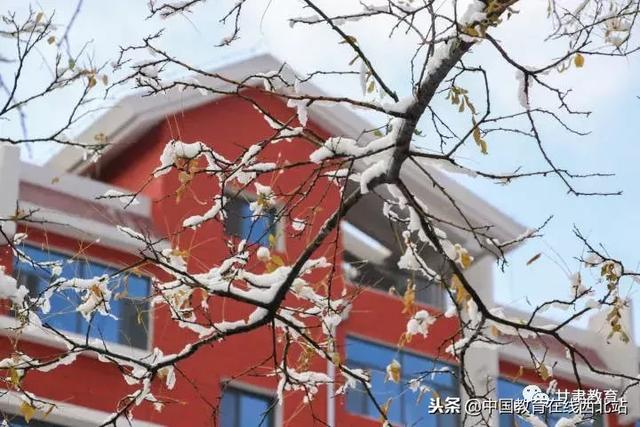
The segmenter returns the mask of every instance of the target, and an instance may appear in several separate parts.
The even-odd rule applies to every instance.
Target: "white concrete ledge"
[[[111,414],[107,412],[68,403],[48,399],[43,396],[36,396],[39,398],[55,405],[56,407],[50,414],[46,416],[41,412],[37,412],[33,419],[45,421],[71,427],[81,427],[98,426],[102,424]],[[19,393],[14,391],[4,390],[0,392],[0,411],[10,414],[20,414],[19,409],[20,405],[23,401]],[[116,422],[116,426],[121,427],[161,427],[164,425],[135,419],[130,422],[122,417]]]

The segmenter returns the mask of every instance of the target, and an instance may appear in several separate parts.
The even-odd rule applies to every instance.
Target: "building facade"
[[[116,230],[117,224],[150,235],[166,237],[168,246],[188,251],[190,267],[198,271],[224,255],[228,240],[271,245],[284,259],[292,259],[305,248],[306,240],[277,233],[277,242],[266,242],[264,230],[286,224],[246,222],[250,194],[228,206],[227,221],[208,222],[196,230],[180,231],[184,219],[201,212],[212,185],[204,176],[195,177],[188,190],[176,198],[180,184],[174,172],[149,181],[167,141],[172,139],[209,144],[228,158],[237,158],[249,144],[267,138],[274,132],[246,98],[258,101],[274,116],[287,117],[292,113],[280,98],[247,88],[242,97],[185,93],[146,98],[136,96],[124,99],[85,131],[79,142],[89,143],[101,134],[111,145],[98,162],[87,162],[80,151],[68,147],[43,168],[20,163],[17,149],[0,147],[0,175],[3,188],[0,217],[18,216],[16,229],[5,228],[6,236],[25,233],[20,248],[40,262],[62,262],[61,277],[93,277],[137,263],[141,243]],[[385,232],[384,222],[379,201],[366,199],[352,210],[340,227],[343,249],[337,263],[341,274],[334,277],[334,291],[359,289],[350,316],[338,327],[337,345],[342,358],[351,366],[370,371],[373,391],[381,402],[393,397],[388,414],[393,424],[411,426],[461,426],[461,414],[428,415],[429,395],[420,400],[401,391],[400,385],[385,380],[387,366],[394,358],[403,365],[402,379],[409,380],[414,372],[434,371],[427,384],[438,396],[466,399],[456,376],[457,362],[443,351],[458,327],[457,318],[440,317],[425,340],[417,337],[397,351],[397,343],[408,322],[400,295],[408,277],[393,267],[397,254],[391,232]],[[377,411],[358,388],[338,397],[330,383],[309,403],[300,392],[286,393],[283,403],[275,405],[277,379],[263,374],[260,367],[268,365],[274,336],[268,327],[204,348],[182,363],[173,391],[154,386],[154,394],[171,400],[160,411],[146,403],[135,409],[135,426],[296,426],[319,425],[342,426],[379,426]],[[94,318],[90,325],[76,309],[79,302],[71,294],[56,296],[43,320],[79,339],[94,339],[131,358],[148,358],[151,347],[159,347],[166,354],[177,351],[193,336],[173,322],[166,308],[149,306],[153,277],[161,272],[143,267],[111,286],[120,296],[112,306],[114,317]],[[51,372],[30,374],[23,384],[28,391],[60,404],[50,415],[37,413],[29,425],[54,426],[99,425],[132,389],[112,365],[89,353]],[[573,368],[557,344],[532,338],[529,349],[513,345],[496,349],[475,349],[466,370],[481,384],[488,376],[499,380],[488,396],[496,398],[521,398],[523,387],[534,384],[547,387],[531,365],[530,349],[546,353],[560,388],[575,390]],[[17,349],[41,359],[56,353],[62,344],[46,330],[27,330],[15,335],[15,319],[8,304],[2,305],[0,359],[8,358]],[[470,215],[495,226],[495,233],[504,241],[520,236],[525,229],[443,174],[433,170]],[[570,327],[568,339],[579,344],[593,366],[604,369],[628,365],[627,372],[638,374],[637,350],[603,348],[597,335]],[[323,137],[357,135],[370,125],[346,107],[310,107],[310,128]],[[493,304],[493,259],[473,244],[469,236],[457,235],[476,259],[468,274],[489,306]],[[34,294],[45,291],[49,277],[18,259],[8,246],[3,246],[0,263]],[[215,72],[238,80],[279,68],[280,62],[266,54],[225,65]],[[442,217],[456,218],[456,213],[436,190],[425,187],[408,168],[405,179],[418,196]],[[426,282],[416,284],[419,307],[439,316],[448,308],[442,291]],[[306,160],[315,147],[293,137],[264,154],[277,159],[284,153],[290,162]],[[318,222],[340,204],[338,191],[302,201],[301,210],[317,212]],[[18,397],[9,389],[0,400],[0,408],[10,425],[21,425]],[[622,384],[578,366],[586,387],[597,389],[618,389]],[[95,199],[111,190],[126,192],[142,190],[138,204],[125,207],[118,200]],[[633,423],[640,397],[627,417],[608,416],[597,420],[595,425],[614,427]],[[278,181],[284,190],[307,179],[304,169],[297,169]],[[334,364],[313,361],[311,369],[336,376]],[[513,417],[493,415],[492,426],[514,426]],[[231,303],[226,311],[243,310]],[[505,308],[511,316],[519,313]]]

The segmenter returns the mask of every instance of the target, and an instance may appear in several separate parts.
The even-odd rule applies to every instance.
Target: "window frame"
[[[242,188],[232,185],[225,186],[223,193],[224,197],[231,200],[240,198],[248,203],[255,202],[257,199],[257,194],[246,187]],[[282,252],[286,251],[285,227],[282,218],[275,218],[274,226],[276,233],[275,251]],[[277,202],[273,204],[273,208],[276,212],[280,212],[284,206],[282,203]],[[223,234],[226,238],[233,236],[226,232],[226,218],[222,222],[223,230]],[[234,235],[233,237],[240,237]],[[224,212],[224,207],[222,209]]]
[[[395,354],[402,353],[412,357],[422,359],[427,362],[445,365],[450,368],[454,374],[449,375],[457,375],[459,371],[459,367],[455,364],[434,359],[432,356],[425,354],[406,348],[400,350],[388,343],[374,338],[352,333],[347,333],[344,342],[346,364],[351,367],[364,369],[366,370],[372,368],[360,362],[349,359],[348,344],[348,339],[354,339],[362,342],[366,344],[373,345],[389,351]],[[344,394],[344,409],[349,415],[369,419],[373,419],[368,413],[354,412],[349,410],[347,402],[349,390]],[[456,377],[455,385],[450,390],[455,392],[455,397],[463,398],[460,392],[460,384]],[[406,425],[406,420],[394,421],[390,420],[391,425]],[[458,423],[460,420],[460,415],[457,415]],[[425,415],[431,415],[426,412]],[[390,364],[391,361],[385,362]]]
[[[142,357],[150,355],[153,345],[153,339],[155,318],[151,304],[149,304],[149,312],[145,348],[133,346],[123,343],[104,340],[104,344],[97,338],[89,338],[89,343],[97,339],[101,345],[105,345],[111,350],[121,354],[133,357]],[[30,328],[28,332],[23,332],[21,336],[33,342],[43,344],[57,348],[66,348],[60,345],[56,339],[51,337],[46,331],[35,331]],[[42,249],[42,243],[27,240],[22,244],[41,250],[57,254],[66,257],[66,259],[76,259],[78,255],[68,248],[60,245],[47,245],[46,249]],[[90,254],[83,253],[83,256],[79,260],[99,265],[108,268],[119,270],[123,267],[110,260],[104,260]],[[7,327],[15,327],[18,323],[12,315],[0,314],[0,335],[12,335],[12,333],[2,330]],[[86,335],[71,331],[65,331],[67,337],[77,342],[82,343],[86,342]],[[149,280],[149,292],[151,295],[152,287],[152,281],[150,275],[142,275]],[[15,255],[12,259],[12,274],[15,274]]]
[[[370,263],[373,269],[384,269],[384,266],[362,259],[356,254],[350,251],[343,250],[341,257],[341,261],[343,268],[343,275],[345,282],[355,287],[380,294],[389,296],[389,289],[371,285],[358,280],[358,278],[352,279],[344,272],[344,265],[350,265],[346,268],[352,268],[356,269],[359,268],[352,265],[356,262],[347,261],[347,258],[355,258],[357,262]],[[416,305],[436,310],[443,313],[450,307],[452,303],[444,288],[440,288],[439,301],[433,302],[425,301],[416,297]],[[419,292],[421,284],[419,282],[426,278],[420,275],[416,272],[409,272],[407,275],[397,272],[398,279],[403,280],[405,284],[410,279],[416,287],[416,292]],[[386,278],[390,280],[395,280],[396,278],[386,274]],[[438,287],[437,283],[431,283],[426,285],[432,287]],[[403,292],[398,295],[392,295],[393,298],[400,299]],[[436,292],[432,289],[429,289],[429,292]],[[414,280],[416,276],[420,280]],[[405,285],[403,284],[403,290]]]
[[[226,390],[230,388],[238,392],[263,398],[273,400],[273,406],[271,413],[272,427],[280,427],[282,424],[283,406],[278,401],[275,391],[271,389],[231,379],[223,379],[220,382],[219,388],[220,392],[219,399],[219,407],[221,406],[223,397]],[[218,414],[218,425],[221,425],[220,414]]]

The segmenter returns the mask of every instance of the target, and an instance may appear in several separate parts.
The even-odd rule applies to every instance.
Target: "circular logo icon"
[[[536,402],[545,402],[549,401],[548,395],[541,390],[539,386],[533,385],[529,385],[524,388],[522,392],[523,397],[525,401],[531,402],[535,401]]]

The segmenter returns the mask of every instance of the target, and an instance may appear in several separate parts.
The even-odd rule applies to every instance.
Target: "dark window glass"
[[[220,427],[274,427],[274,399],[270,397],[229,386],[224,386],[219,412]]]
[[[349,264],[349,268],[351,268],[357,275],[351,279],[359,285],[366,286],[386,291],[393,287],[399,295],[404,294],[407,284],[410,279],[415,285],[416,301],[444,310],[445,306],[446,296],[445,291],[440,284],[430,280],[420,274],[410,272],[403,270],[399,270],[396,265],[380,265],[360,259],[352,253],[344,252],[344,262]]]
[[[113,294],[110,304],[112,316],[105,316],[96,312],[89,322],[76,310],[81,301],[80,295],[73,290],[57,290],[50,300],[51,307],[48,313],[38,312],[41,320],[56,329],[81,334],[111,342],[119,343],[139,348],[147,348],[149,306],[147,301],[150,291],[148,278],[128,275],[124,277],[114,277],[109,284]],[[81,278],[88,279],[106,274],[113,275],[117,270],[97,263],[80,260],[76,261],[63,254],[43,250],[24,244],[20,249],[37,263],[59,262],[62,266],[61,278]],[[14,274],[18,282],[29,289],[30,296],[35,297],[41,295],[55,279],[46,270],[25,261],[15,260],[14,267]]]
[[[392,399],[387,415],[392,423],[408,426],[425,427],[456,427],[459,423],[459,416],[454,414],[434,415],[428,414],[428,405],[432,394],[425,394],[421,398],[407,387],[409,380],[420,377],[422,383],[436,392],[442,400],[448,397],[459,397],[458,385],[452,366],[410,353],[394,349],[355,338],[349,337],[346,342],[347,363],[349,367],[365,369],[370,373],[372,393],[379,404],[384,404],[388,399]],[[378,419],[379,413],[361,384],[354,390],[348,390],[346,398],[348,411]],[[395,359],[402,365],[400,383],[385,381],[387,365]]]
[[[226,215],[225,224],[225,230],[228,235],[233,235],[245,240],[250,244],[258,244],[265,247],[269,246],[269,234],[275,234],[275,210],[271,209],[263,212],[259,215],[254,217],[250,209],[250,202],[244,199],[240,195],[228,200],[225,205],[225,211]]]
[[[523,399],[522,391],[527,386],[521,383],[509,380],[501,377],[498,381],[497,391],[498,399]],[[499,423],[500,427],[531,427],[531,424],[525,421],[521,418],[513,414],[500,414],[499,419]],[[554,425],[562,418],[567,417],[571,417],[571,414],[535,414],[548,425]],[[592,420],[586,420],[579,425],[583,426],[604,427],[602,416],[599,416]],[[544,386],[539,387],[544,391]]]

